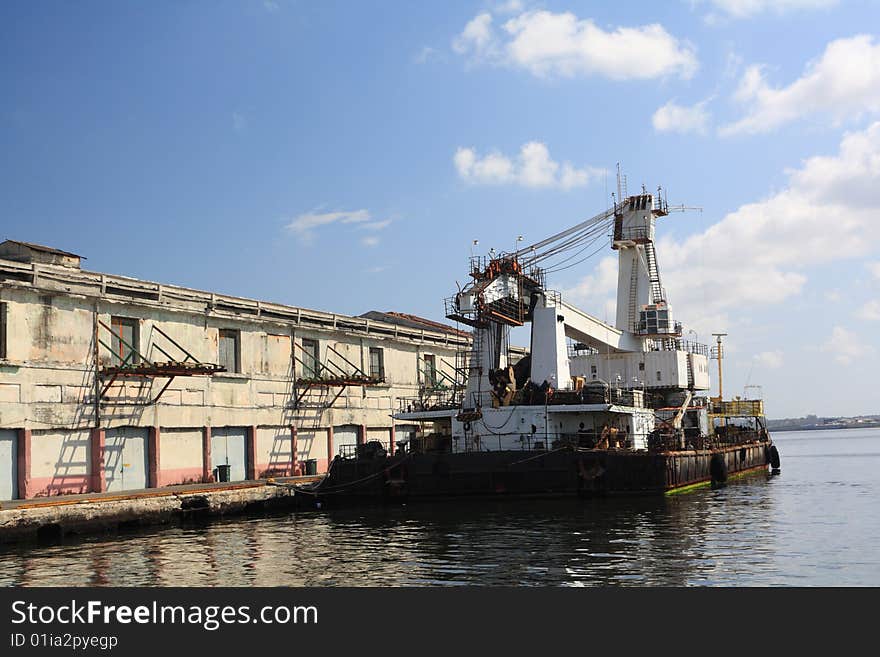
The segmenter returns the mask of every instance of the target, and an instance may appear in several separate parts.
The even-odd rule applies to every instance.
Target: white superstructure
[[[594,445],[640,450],[648,447],[648,435],[655,429],[656,409],[682,406],[705,412],[706,404],[692,393],[709,390],[707,347],[682,340],[682,325],[674,320],[661,280],[654,239],[656,219],[668,213],[665,204],[651,193],[644,193],[629,197],[595,217],[523,249],[488,259],[472,258],[470,274],[473,280],[447,302],[447,316],[473,326],[473,344],[459,371],[463,377],[460,396],[443,409],[429,403],[411,403],[397,419],[433,422],[433,432],[450,440],[452,452],[518,449],[549,449],[555,444],[586,440]],[[609,237],[611,248],[618,251],[617,313],[613,326],[564,301],[559,293],[546,289],[545,275],[561,262],[570,262],[588,247]],[[509,362],[509,328],[530,324],[530,354],[517,363]]]

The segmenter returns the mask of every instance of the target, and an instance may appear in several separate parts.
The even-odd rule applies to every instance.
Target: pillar
[[[333,427],[331,426],[327,428],[327,466],[328,472],[333,459]]]
[[[247,462],[246,467],[246,477],[248,480],[252,480],[256,479],[256,440],[257,426],[251,426],[247,428],[246,441],[246,458]]]
[[[211,465],[211,427],[205,426],[203,429],[203,467],[202,476],[204,482],[213,482],[213,477]]]
[[[396,432],[393,424],[389,429],[389,455],[393,455],[395,451],[396,443]]]
[[[363,424],[359,426],[357,440],[358,445],[364,445],[367,440],[367,426]]]
[[[90,435],[91,469],[92,492],[104,492],[106,488],[106,482],[104,464],[105,430],[101,428],[93,428]]]
[[[150,427],[148,434],[148,468],[147,487],[154,488],[159,486],[160,442],[160,431],[159,427]]]
[[[291,436],[290,468],[289,475],[294,476],[296,475],[297,461],[297,427],[292,425],[290,428]]]
[[[33,492],[29,490],[30,478],[31,446],[31,429],[22,429],[18,431],[17,444],[17,469],[18,491],[18,498],[23,499],[30,498]]]

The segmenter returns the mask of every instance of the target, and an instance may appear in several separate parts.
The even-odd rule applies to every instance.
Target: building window
[[[425,385],[430,386],[435,386],[437,382],[436,359],[434,355],[426,355],[423,357],[425,365],[424,369]]]
[[[384,363],[384,353],[382,348],[374,347],[370,347],[369,351],[370,361],[370,376],[375,379],[384,380],[385,376]]]
[[[240,331],[231,329],[219,329],[219,353],[218,364],[228,372],[233,373],[238,373],[241,371],[240,364]]]
[[[309,379],[313,379],[318,377],[319,347],[317,340],[307,339],[302,339],[302,350],[303,354],[302,361],[303,370],[302,371],[302,378]]]
[[[121,367],[139,365],[139,320],[135,319],[119,317],[111,317],[111,327],[112,337],[111,341],[112,357],[112,365]]]
[[[0,359],[7,359],[7,312],[8,304],[3,301],[0,305]]]
[[[659,383],[662,379],[662,376],[661,371],[657,371],[656,374],[656,378]]]
[[[644,371],[645,367],[645,363],[644,362],[640,362],[639,365],[639,371]]]
[[[590,368],[592,378],[597,378],[597,365],[591,365]]]

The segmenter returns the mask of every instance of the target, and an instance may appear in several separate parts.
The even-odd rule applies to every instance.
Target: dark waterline
[[[782,456],[782,475],[774,477],[761,473],[734,480],[724,489],[704,489],[668,497],[553,501],[492,501],[319,512],[230,520],[197,527],[172,527],[111,537],[70,540],[58,545],[22,545],[0,552],[0,585],[229,586],[325,585],[374,586],[474,585],[721,585],[880,586],[880,516],[875,509],[880,491],[880,430],[874,429],[781,432],[773,436]]]

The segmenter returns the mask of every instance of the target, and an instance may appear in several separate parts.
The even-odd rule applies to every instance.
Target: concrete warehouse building
[[[410,315],[372,312],[357,318],[82,270],[77,255],[34,244],[6,240],[0,246],[0,500],[135,489],[223,479],[231,481],[325,471],[335,455],[365,441],[378,440],[390,448],[417,429],[414,425],[395,425],[391,415],[400,400],[426,394],[444,395],[454,384],[456,355],[461,359],[470,345],[470,334]]]

